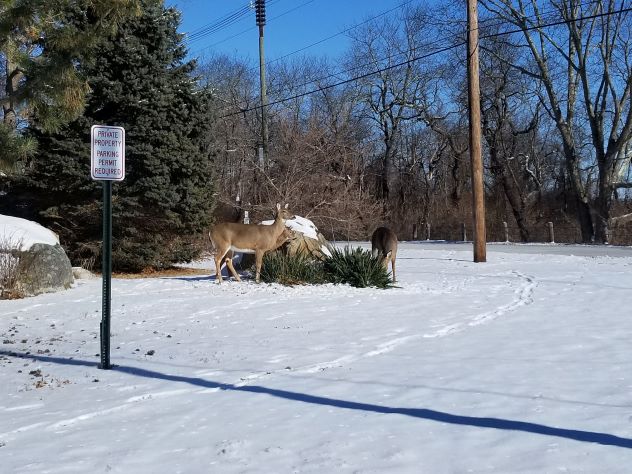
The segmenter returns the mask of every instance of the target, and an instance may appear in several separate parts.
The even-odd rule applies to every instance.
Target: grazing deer
[[[255,254],[256,274],[255,282],[259,283],[262,260],[265,253],[276,248],[282,244],[277,245],[277,241],[283,234],[285,227],[285,220],[293,217],[288,209],[288,204],[283,208],[277,203],[275,220],[272,225],[243,224],[239,223],[219,223],[210,230],[209,237],[214,247],[214,259],[218,283],[222,283],[221,265],[228,253],[232,251]],[[226,261],[227,266],[237,281],[241,281],[229,257]]]
[[[391,261],[393,283],[396,281],[395,269],[396,265],[396,257],[398,245],[397,235],[391,230],[385,227],[378,227],[373,233],[371,238],[372,250],[373,256],[378,256],[380,257],[385,268],[388,269],[388,262]]]

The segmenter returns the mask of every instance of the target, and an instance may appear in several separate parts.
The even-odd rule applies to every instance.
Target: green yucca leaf
[[[326,258],[323,263],[326,278],[332,283],[341,284],[346,283],[358,288],[368,287],[389,288],[393,286],[388,272],[382,264],[378,257],[373,257],[370,251],[358,247],[354,249],[347,247],[343,250],[335,249],[331,252],[331,256]]]
[[[302,254],[294,255],[286,255],[280,252],[273,252],[265,255],[263,261],[261,271],[261,278],[264,282],[271,283],[276,282],[284,285],[313,284],[323,283],[325,281],[321,264]]]

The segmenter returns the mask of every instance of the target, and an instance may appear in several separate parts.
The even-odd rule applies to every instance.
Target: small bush
[[[391,281],[390,274],[380,261],[379,257],[373,257],[370,251],[358,247],[354,249],[347,247],[343,250],[335,249],[331,250],[331,256],[326,258],[323,263],[325,275],[328,281],[338,284],[343,284],[347,283],[355,287],[361,288],[368,287],[389,288],[393,286]]]
[[[300,254],[296,255],[286,255],[280,252],[272,252],[265,255],[262,263],[261,276],[262,281],[269,283],[277,282],[284,285],[313,284],[323,283],[326,281],[323,274],[322,264],[313,260],[306,256]]]
[[[12,299],[24,297],[22,293],[18,288],[18,284],[20,275],[20,253],[14,250],[22,247],[22,239],[16,241],[6,236],[0,236],[0,299]]]

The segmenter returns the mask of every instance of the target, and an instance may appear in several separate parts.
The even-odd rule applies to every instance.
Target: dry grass
[[[211,269],[202,269],[182,267],[173,267],[165,270],[159,270],[147,269],[140,273],[113,273],[113,278],[128,279],[151,278],[184,276],[203,275],[211,275]]]

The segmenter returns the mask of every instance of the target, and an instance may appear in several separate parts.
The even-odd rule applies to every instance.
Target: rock
[[[94,279],[98,278],[98,276],[88,270],[81,267],[72,267],[72,272],[74,279],[86,279],[84,280]]]
[[[64,250],[59,244],[59,240],[56,234],[35,222],[10,216],[0,215],[0,298],[15,298],[25,296],[30,296],[69,288],[74,280],[71,264]]]
[[[54,246],[40,243],[34,243],[29,250],[21,251],[14,251],[14,256],[18,258],[16,289],[25,295],[30,296],[69,288],[74,281],[71,264],[63,248],[58,244]]]
[[[325,256],[331,255],[330,250],[330,244],[318,230],[311,220],[296,215],[294,218],[286,221],[286,227],[292,230],[292,236],[287,244],[283,247],[289,255],[295,255],[299,253],[321,259]]]

